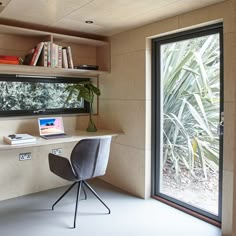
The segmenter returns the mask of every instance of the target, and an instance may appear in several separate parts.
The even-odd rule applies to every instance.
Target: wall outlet
[[[62,155],[62,148],[55,148],[57,149],[52,149],[52,154],[57,155]]]
[[[20,153],[19,155],[19,159],[20,161],[31,160],[31,152],[27,152],[29,153]]]

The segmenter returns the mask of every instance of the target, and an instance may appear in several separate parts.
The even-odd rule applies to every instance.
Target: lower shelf
[[[59,76],[78,77],[98,77],[99,75],[103,75],[108,73],[107,71],[91,70],[73,69],[57,68],[43,67],[37,66],[17,65],[0,64],[0,74],[10,74],[29,75],[35,75],[54,76]]]

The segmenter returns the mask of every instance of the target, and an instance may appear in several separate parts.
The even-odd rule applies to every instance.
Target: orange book
[[[0,60],[14,61],[18,61],[19,59],[19,57],[18,56],[14,56],[0,55]]]
[[[19,63],[18,59],[17,61],[9,60],[4,60],[0,59],[0,64],[13,64],[18,65]]]

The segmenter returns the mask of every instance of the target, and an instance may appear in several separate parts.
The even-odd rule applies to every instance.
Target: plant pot
[[[97,129],[92,119],[89,119],[88,128],[87,127],[87,132],[96,132],[97,130]]]

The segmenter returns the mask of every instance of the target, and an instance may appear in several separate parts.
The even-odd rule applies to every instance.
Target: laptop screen
[[[60,134],[64,133],[64,130],[62,117],[48,117],[46,118],[38,118],[39,131],[40,135],[45,135]]]

